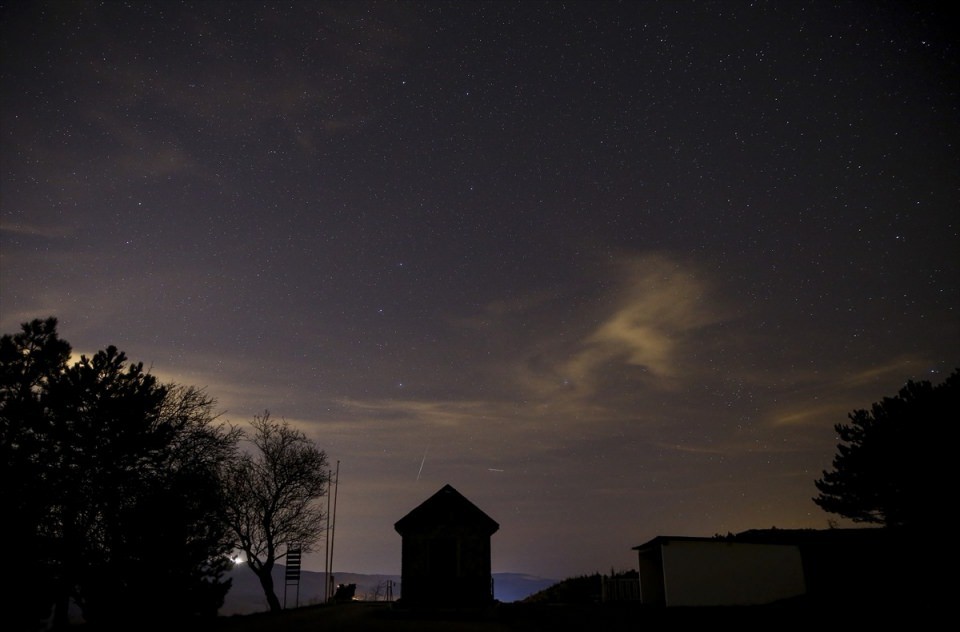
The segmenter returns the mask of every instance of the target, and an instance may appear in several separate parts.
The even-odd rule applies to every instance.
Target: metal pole
[[[339,476],[340,462],[338,459],[336,469],[336,473],[334,487],[333,512],[329,544],[329,564],[331,573],[333,569],[333,563],[334,545],[336,520],[337,500],[339,485]]]
[[[330,586],[329,577],[330,573],[329,560],[330,538],[329,540],[330,528],[330,509],[332,478],[332,470],[328,469],[328,482],[326,522],[325,540],[326,548],[325,552],[324,597],[324,603],[328,602],[330,597]]]

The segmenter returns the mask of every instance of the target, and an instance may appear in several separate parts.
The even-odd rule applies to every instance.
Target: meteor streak
[[[416,481],[417,480],[419,482],[422,471],[427,453],[427,450],[425,450],[418,473]]]

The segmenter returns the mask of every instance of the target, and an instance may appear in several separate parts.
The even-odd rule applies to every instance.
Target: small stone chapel
[[[449,483],[394,524],[395,530],[402,536],[401,585],[401,603],[405,605],[428,606],[481,606],[493,602],[490,537],[500,528],[498,524],[454,488]]]

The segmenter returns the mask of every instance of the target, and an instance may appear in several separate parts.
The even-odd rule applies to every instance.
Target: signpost
[[[301,547],[299,543],[290,543],[287,548],[285,574],[284,599],[284,609],[286,609],[286,605],[288,586],[296,586],[296,607],[299,607],[299,589],[301,565]]]

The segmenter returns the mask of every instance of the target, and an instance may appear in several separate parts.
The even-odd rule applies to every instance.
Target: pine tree
[[[872,523],[894,528],[919,528],[933,526],[933,519],[943,505],[944,496],[941,491],[947,484],[948,443],[945,439],[946,428],[960,419],[960,370],[956,370],[940,385],[934,386],[928,381],[908,382],[895,397],[887,397],[872,405],[870,410],[856,410],[848,415],[851,423],[834,426],[840,440],[832,465],[815,484],[820,493],[812,500],[826,511],[849,518],[856,522]]]

